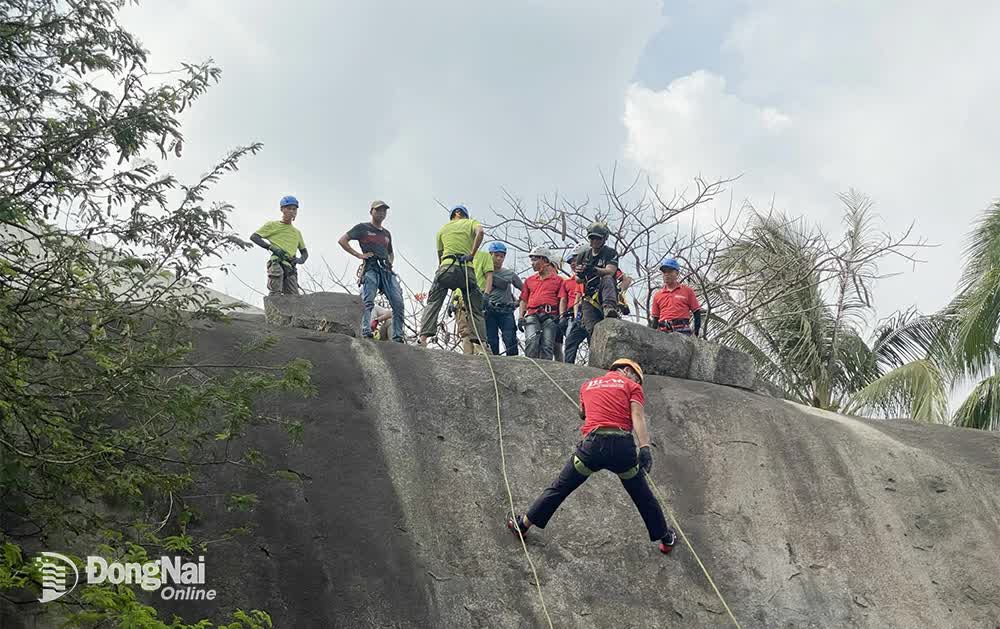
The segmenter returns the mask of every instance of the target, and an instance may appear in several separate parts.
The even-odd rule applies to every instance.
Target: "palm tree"
[[[997,337],[1000,326],[1000,200],[988,208],[967,239],[964,269],[955,298],[937,314],[919,317],[901,317],[885,326],[882,339],[889,351],[879,352],[890,359],[883,366],[892,368],[856,394],[852,401],[852,410],[886,415],[907,407],[914,419],[938,418],[947,419],[947,394],[963,383],[979,381],[973,390],[950,418],[952,425],[989,430],[1000,430],[1000,377],[995,366],[1000,353]]]
[[[946,415],[946,389],[939,373],[928,363],[910,365],[912,352],[906,344],[913,341],[900,331],[914,318],[913,314],[879,325],[870,344],[861,335],[868,316],[872,313],[871,292],[878,275],[878,262],[887,255],[906,254],[908,231],[901,239],[876,231],[869,198],[853,191],[839,196],[845,208],[843,235],[834,243],[820,231],[780,215],[753,215],[742,235],[720,253],[713,288],[721,307],[712,312],[713,321],[722,328],[717,340],[752,355],[762,378],[780,387],[793,401],[833,411],[874,410],[883,413],[901,412],[925,421],[942,421]],[[878,400],[867,400],[876,394],[870,387],[878,381]]]
[[[722,329],[717,338],[721,342],[752,355],[763,378],[782,388],[794,401],[833,411],[844,410],[853,395],[881,375],[878,358],[859,333],[872,310],[870,292],[876,277],[878,260],[905,245],[904,240],[874,231],[870,199],[853,191],[839,197],[845,206],[843,235],[835,243],[816,228],[809,228],[800,220],[790,220],[781,215],[753,215],[743,234],[720,254],[716,276],[728,279],[717,282],[722,307],[712,314]]]

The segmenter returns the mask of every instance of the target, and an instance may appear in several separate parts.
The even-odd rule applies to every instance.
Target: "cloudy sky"
[[[964,238],[978,213],[1000,195],[997,167],[1000,162],[1000,74],[995,33],[1000,32],[1000,3],[967,1],[959,7],[934,2],[806,2],[795,0],[659,2],[655,0],[575,1],[512,0],[502,3],[396,0],[297,2],[163,0],[128,9],[124,21],[150,49],[155,70],[212,57],[223,69],[223,80],[187,114],[185,158],[169,165],[175,173],[193,178],[232,146],[260,140],[265,150],[216,188],[216,196],[236,204],[235,225],[246,237],[265,221],[279,217],[277,200],[292,193],[302,201],[299,219],[316,271],[322,256],[339,270],[352,261],[335,242],[354,223],[366,220],[368,202],[381,197],[392,206],[387,223],[403,253],[430,274],[434,263],[433,235],[447,217],[435,201],[466,204],[481,218],[502,204],[502,186],[530,200],[557,190],[576,198],[597,198],[601,170],[618,161],[623,168],[640,169],[666,189],[685,188],[693,176],[742,178],[731,187],[733,199],[776,208],[834,228],[841,212],[835,194],[853,187],[873,197],[885,229],[900,230],[915,221],[915,232],[939,246],[922,251],[923,265],[889,264],[885,270],[901,273],[880,283],[876,295],[881,316],[912,305],[929,312],[946,302],[957,279]],[[264,251],[254,250],[236,256],[235,275],[258,292],[264,290]],[[231,275],[215,287],[259,305],[262,297]],[[423,282],[407,269],[403,275],[418,289]]]

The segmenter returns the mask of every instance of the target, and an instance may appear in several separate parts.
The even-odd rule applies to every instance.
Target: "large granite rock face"
[[[725,346],[678,334],[668,334],[643,326],[618,319],[607,319],[596,326],[590,346],[590,366],[606,368],[617,358],[630,358],[640,363],[647,374],[668,376],[707,382],[753,390],[757,382],[756,368],[749,355]]]
[[[748,354],[717,343],[709,342],[698,339],[691,339],[694,345],[694,350],[687,378],[689,379],[754,390],[757,379],[757,371],[752,359]]]
[[[506,469],[501,467],[494,382],[484,358],[290,328],[271,328],[237,317],[231,324],[198,324],[194,362],[282,364],[297,357],[311,361],[315,397],[276,393],[260,401],[259,412],[299,419],[304,431],[301,444],[291,445],[281,425],[256,426],[234,446],[260,449],[271,474],[239,466],[204,469],[206,487],[182,498],[201,514],[187,529],[196,540],[218,540],[220,530],[251,523],[250,533],[210,544],[204,554],[208,586],[218,591],[216,600],[152,601],[162,612],[220,621],[234,609],[267,608],[276,628],[523,628],[548,627],[521,544],[504,528],[508,480],[517,511],[522,512],[556,476],[580,437],[577,409],[527,359],[495,357],[492,363],[499,384]],[[827,413],[731,387],[650,375],[644,387],[655,460],[650,477],[744,629],[1000,627],[1000,434],[909,422],[864,420]],[[525,538],[553,624],[559,628],[650,627],[730,628],[720,603],[684,541],[666,558],[657,551],[617,476],[597,472],[564,503],[544,531],[533,528]],[[596,368],[539,361],[545,371],[574,398],[582,383],[600,373]],[[18,629],[41,604],[11,606],[0,596],[0,627]],[[250,514],[226,509],[229,492],[256,494],[260,499]],[[262,355],[246,357],[242,346],[267,331],[279,340]]]
[[[268,324],[275,326],[301,328],[343,334],[350,336],[358,336],[362,306],[361,296],[340,293],[320,292],[303,295],[284,295],[268,296],[264,298],[265,318]]]

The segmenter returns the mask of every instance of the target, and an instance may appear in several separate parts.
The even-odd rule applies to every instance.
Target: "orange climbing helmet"
[[[610,370],[615,370],[623,366],[627,366],[634,370],[639,377],[639,384],[643,384],[644,376],[642,369],[637,362],[627,358],[619,358],[614,360],[610,366]]]

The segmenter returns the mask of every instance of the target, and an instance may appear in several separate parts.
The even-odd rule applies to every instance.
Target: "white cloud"
[[[852,186],[872,195],[888,229],[900,230],[916,220],[916,231],[942,246],[921,253],[930,264],[881,283],[878,294],[881,314],[914,304],[927,311],[939,307],[950,296],[957,278],[963,239],[977,213],[1000,194],[994,168],[1000,159],[1000,121],[994,113],[1000,98],[1000,75],[995,70],[995,34],[1000,27],[1000,5],[984,2],[958,10],[935,3],[904,7],[890,3],[840,3],[823,5],[779,0],[758,4],[734,20],[722,49],[729,62],[719,74],[701,71],[676,79],[661,91],[635,85],[628,91],[624,121],[628,129],[627,156],[666,186],[680,186],[692,176],[743,176],[734,191],[765,207],[774,198],[776,207],[831,225],[840,210],[834,194]],[[910,266],[895,264],[886,270],[910,271]]]
[[[435,2],[300,2],[283,5],[266,1],[220,0],[216,2],[148,3],[129,12],[128,23],[152,51],[156,69],[174,66],[176,61],[213,57],[223,68],[223,80],[187,115],[185,159],[173,168],[194,175],[230,146],[254,140],[265,142],[264,152],[219,186],[217,195],[237,204],[236,226],[245,235],[277,214],[277,198],[294,193],[303,202],[298,221],[314,260],[323,255],[338,267],[350,260],[336,245],[336,238],[355,223],[366,219],[369,200],[382,197],[393,206],[387,224],[408,256],[429,272],[434,262],[433,234],[445,218],[433,197],[445,203],[466,202],[481,218],[500,197],[501,185],[529,196],[554,189],[592,189],[600,167],[618,158],[625,132],[620,119],[624,96],[646,43],[663,24],[661,1],[541,3],[530,0],[489,4],[446,0]],[[262,251],[237,255],[238,274],[260,290],[264,286]],[[217,287],[248,299],[250,292],[230,278]]]

